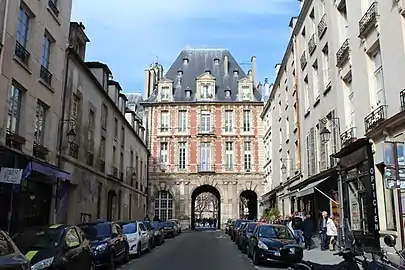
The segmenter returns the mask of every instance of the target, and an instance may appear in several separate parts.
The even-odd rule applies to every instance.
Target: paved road
[[[273,268],[269,266],[259,267],[255,267],[248,258],[239,251],[234,243],[223,232],[207,231],[202,232],[186,232],[173,239],[169,239],[164,245],[156,248],[148,254],[144,254],[139,258],[134,259],[126,265],[121,266],[119,270],[211,270],[225,270],[230,269],[234,270],[275,269],[281,270],[284,267]]]

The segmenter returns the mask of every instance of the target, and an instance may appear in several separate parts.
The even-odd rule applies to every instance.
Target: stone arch
[[[258,199],[259,199],[258,195],[256,191],[252,189],[245,189],[238,192],[239,210],[239,214],[241,218],[245,218],[250,220],[257,219],[258,217],[259,212],[258,205]],[[244,211],[247,210],[247,212]]]
[[[207,185],[211,186],[217,190],[219,192],[220,198],[219,197],[220,202],[223,202],[224,194],[223,195],[223,190],[219,187],[218,183],[215,183],[211,184],[200,184],[197,186],[193,187],[190,191],[188,195],[189,195],[189,201],[192,201],[192,199],[194,191],[198,189],[203,186]]]
[[[223,199],[223,195],[219,187],[216,185],[205,184],[203,183],[196,187],[191,190],[189,196],[190,194],[191,210],[191,228],[195,230],[195,219],[196,221],[195,212],[195,202],[197,197],[201,194],[207,192],[213,194],[217,199],[218,203],[217,207],[216,220],[216,228],[220,229],[221,221],[221,203]]]

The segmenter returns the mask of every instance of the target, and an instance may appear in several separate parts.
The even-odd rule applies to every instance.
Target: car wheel
[[[115,261],[115,257],[112,253],[110,256],[108,268],[110,270],[115,270],[116,266]]]
[[[246,247],[246,252],[248,257],[251,258],[250,247],[249,249],[249,244],[247,244]]]
[[[149,240],[148,245],[146,252],[150,252],[151,250],[151,243]]]
[[[260,263],[259,257],[256,251],[254,250],[253,249],[252,260],[253,264],[255,265],[259,265]]]

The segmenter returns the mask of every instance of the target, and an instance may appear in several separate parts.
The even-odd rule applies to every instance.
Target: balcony
[[[15,56],[24,64],[28,66],[29,58],[30,58],[30,54],[22,44],[17,41],[16,40],[15,52]]]
[[[232,172],[236,169],[235,168],[234,164],[226,164],[223,166],[223,170],[228,172]]]
[[[121,171],[119,174],[119,178],[122,183],[124,180],[124,173]]]
[[[52,81],[52,75],[49,71],[48,69],[41,65],[40,73],[40,77],[44,82],[50,86]]]
[[[321,19],[317,26],[318,34],[319,39],[321,39],[325,33],[327,29],[326,16],[326,14],[324,14]]]
[[[168,126],[161,126],[159,129],[160,132],[163,133],[169,133],[170,129]]]
[[[215,172],[215,165],[203,163],[204,164],[198,164],[197,167],[197,171],[200,173],[211,173]]]
[[[87,152],[86,157],[86,163],[87,165],[92,167],[94,164],[94,154],[90,152]]]
[[[114,166],[112,166],[111,171],[111,175],[116,178],[118,178],[118,168]]]
[[[341,67],[346,60],[348,59],[350,52],[350,40],[348,37],[343,43],[339,49],[336,54],[337,67]]]
[[[73,143],[69,145],[69,156],[70,156],[77,159],[78,158],[79,148],[78,144],[74,143]]]
[[[307,58],[306,51],[304,51],[300,59],[300,61],[301,69],[304,70],[307,64]]]
[[[100,159],[99,162],[99,170],[104,173],[105,173],[105,161]]]
[[[56,16],[58,16],[59,12],[59,11],[56,5],[56,1],[54,0],[48,0],[48,5],[49,7]]]
[[[313,54],[315,50],[317,45],[316,40],[316,35],[314,32],[311,37],[308,43],[308,50],[310,55],[312,55]]]
[[[40,144],[34,142],[33,147],[33,156],[41,159],[46,160],[47,156],[47,155],[49,152],[49,150],[47,148]]]
[[[203,136],[203,135],[208,136],[214,136],[215,134],[215,127],[211,126],[198,126],[198,135]]]
[[[373,25],[376,23],[378,14],[377,9],[377,2],[373,2],[370,7],[366,12],[359,22],[359,38],[365,38],[366,35]]]
[[[400,92],[400,97],[401,111],[404,111],[405,109],[405,89]]]
[[[21,136],[16,133],[9,131],[7,131],[6,138],[6,145],[10,147],[14,148],[21,151],[22,150],[22,146],[25,144],[26,140],[25,138]]]
[[[356,128],[352,127],[351,127],[340,135],[340,138],[342,147],[344,147],[354,142],[357,138],[355,138],[354,129]]]
[[[387,116],[386,109],[387,106],[386,105],[382,105],[380,106],[365,117],[364,121],[365,125],[365,131],[366,133],[370,131],[378,126],[383,122],[385,121]]]

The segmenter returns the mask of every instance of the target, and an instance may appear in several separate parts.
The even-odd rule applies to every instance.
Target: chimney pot
[[[229,60],[227,55],[225,55],[224,58],[224,72],[225,76],[228,76],[229,70]]]

